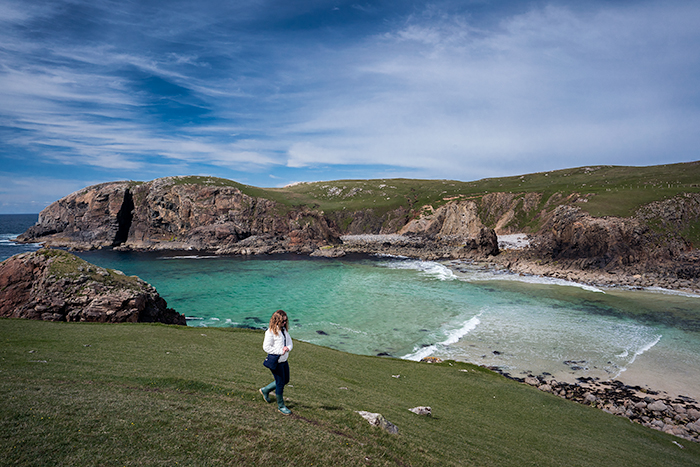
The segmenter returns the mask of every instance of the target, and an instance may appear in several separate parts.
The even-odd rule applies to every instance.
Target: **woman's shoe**
[[[278,397],[278,409],[281,413],[285,415],[289,415],[292,413],[290,409],[287,408],[282,397]]]
[[[276,388],[276,384],[277,383],[273,382],[263,388],[259,389],[260,394],[261,394],[266,402],[270,404],[271,400],[269,397],[269,393]]]

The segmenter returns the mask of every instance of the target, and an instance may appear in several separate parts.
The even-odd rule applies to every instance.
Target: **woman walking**
[[[286,313],[282,310],[277,310],[272,316],[267,330],[264,337],[263,348],[268,354],[278,355],[279,358],[275,367],[270,369],[274,377],[274,381],[263,388],[259,390],[266,402],[271,402],[269,394],[274,388],[279,411],[287,416],[292,413],[285,405],[283,397],[284,386],[289,382],[289,365],[287,361],[289,353],[293,347],[292,340],[288,332],[288,318]]]

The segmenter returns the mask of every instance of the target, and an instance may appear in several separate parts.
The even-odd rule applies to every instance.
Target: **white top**
[[[274,334],[269,328],[265,333],[263,345],[263,349],[266,353],[271,354],[281,355],[278,362],[285,362],[288,358],[289,352],[283,354],[283,349],[285,345],[285,336],[286,338],[286,345],[291,352],[293,345],[291,337],[287,331],[283,329],[279,334]]]

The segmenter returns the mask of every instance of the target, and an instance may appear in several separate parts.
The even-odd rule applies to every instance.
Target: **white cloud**
[[[696,157],[700,134],[688,129],[700,122],[698,104],[687,104],[699,90],[697,79],[674,86],[684,76],[700,70],[694,51],[700,44],[700,31],[690,17],[700,21],[700,7],[687,3],[679,5],[653,4],[588,11],[548,7],[505,19],[491,32],[470,26],[466,18],[417,16],[400,29],[378,37],[373,44],[364,44],[337,60],[351,64],[334,74],[336,94],[306,103],[306,118],[287,128],[289,134],[298,134],[298,142],[291,144],[287,163],[291,168],[328,164],[361,164],[378,163],[425,170],[429,176],[470,178],[500,164],[510,164],[513,171],[525,170],[535,157],[539,162],[534,170],[583,164],[588,161],[638,164],[672,151],[680,158]]]

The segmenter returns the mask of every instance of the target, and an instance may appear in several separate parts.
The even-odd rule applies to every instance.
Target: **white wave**
[[[442,342],[418,349],[412,353],[401,358],[408,360],[419,361],[435,352],[441,345],[442,347],[457,343],[460,339],[476,328],[481,322],[479,317],[483,313],[479,313],[478,315],[473,317],[469,320],[460,328],[447,333],[447,338]]]
[[[636,350],[630,361],[629,361],[625,367],[621,367],[618,372],[613,378],[614,379],[619,378],[620,374],[627,370],[627,367],[633,364],[637,357],[643,354],[648,351],[656,345],[661,339],[663,335],[657,335],[655,339],[640,348]]]
[[[421,348],[421,349],[413,353],[407,355],[401,358],[408,360],[418,361],[429,356],[437,350],[437,345],[429,345],[431,346]]]
[[[471,282],[492,281],[512,281],[543,285],[551,285],[575,287],[585,290],[598,293],[605,293],[605,291],[597,287],[557,278],[553,278],[549,277],[532,275],[523,275],[510,272],[490,270],[479,270],[475,269],[463,272],[463,275],[455,276],[460,280]]]
[[[659,287],[649,287],[643,289],[646,291],[663,294],[670,295],[674,295],[686,297],[691,298],[700,298],[700,294],[690,292],[675,290],[667,289]]]
[[[14,246],[23,246],[25,247],[30,246],[35,247],[39,247],[42,245],[39,243],[17,243],[16,240],[19,234],[15,234],[9,233],[11,234],[0,234],[0,244]]]
[[[431,276],[443,281],[458,279],[453,270],[446,266],[446,265],[431,261],[413,260],[399,260],[385,263],[382,265],[391,269],[410,270],[416,270],[426,275]]]
[[[211,317],[210,320],[213,321],[220,321],[220,319],[215,317]]]

